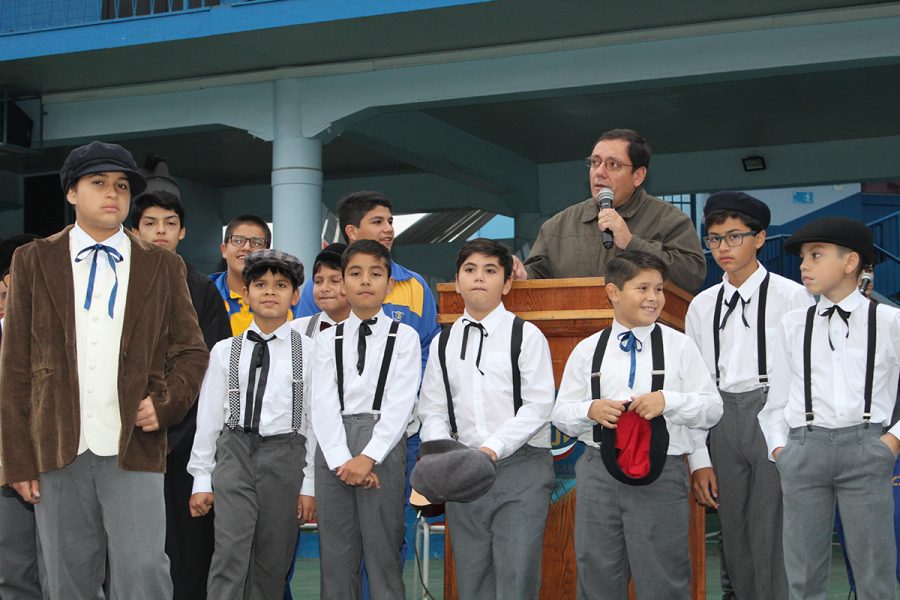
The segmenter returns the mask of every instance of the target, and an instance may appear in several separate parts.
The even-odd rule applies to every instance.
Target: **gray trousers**
[[[689,515],[688,492],[688,467],[681,456],[668,456],[659,479],[648,485],[634,486],[622,483],[610,476],[603,462],[599,449],[589,446],[576,464],[576,484],[575,547],[577,570],[577,599],[582,600],[627,600],[629,578],[633,577],[637,599],[643,600],[689,600],[691,570],[688,541]]]
[[[46,584],[43,562],[40,558],[40,550],[33,506],[23,501],[19,495],[12,488],[2,488],[0,492],[0,600],[39,600],[50,597],[45,591],[42,595],[42,584]]]
[[[315,469],[315,486],[319,531],[321,575],[321,599],[326,600],[356,600],[359,596],[360,559],[364,554],[371,600],[398,600],[406,597],[398,550],[403,542],[405,529],[404,510],[406,451],[406,440],[404,435],[382,462],[373,469],[380,479],[381,489],[346,486],[328,466],[320,449],[316,452]],[[344,415],[343,420],[349,450],[353,456],[359,455],[371,438],[377,414]]]
[[[165,516],[162,473],[126,471],[117,466],[117,456],[101,457],[87,451],[61,469],[40,474],[41,498],[35,509],[50,595],[53,600],[95,600],[104,580],[108,556],[111,597],[132,600],[168,600],[172,598],[172,585],[169,573],[169,561],[165,553]]]
[[[840,509],[844,529],[847,553],[855,579],[858,600],[886,600],[895,597],[895,577],[896,551],[893,518],[892,476],[895,459],[892,451],[878,439],[882,432],[882,426],[874,424],[865,429],[862,425],[838,429],[813,428],[810,432],[804,427],[792,429],[787,443],[777,458],[777,467],[780,473],[784,500],[784,555],[791,600],[826,600],[836,502]]]
[[[207,591],[208,598],[218,600],[267,600],[281,598],[284,591],[286,577],[291,565],[298,534],[297,501],[303,478],[302,471],[305,464],[305,436],[290,434],[267,437],[224,428],[217,441],[216,464],[212,477],[215,517],[215,547],[210,568]]]
[[[539,596],[543,538],[551,494],[555,481],[552,457],[548,449],[526,445],[498,463],[497,478],[491,490],[479,499],[469,503],[449,502],[445,506],[457,572],[457,582],[460,600],[536,600]]]
[[[720,507],[718,511],[723,537],[724,558],[735,596],[739,600],[785,600],[788,596],[782,544],[782,499],[780,478],[774,464],[768,458],[767,447],[757,417],[766,400],[766,393],[761,389],[739,394],[720,392],[724,403],[724,414],[718,424],[710,430],[710,451],[718,482]]]

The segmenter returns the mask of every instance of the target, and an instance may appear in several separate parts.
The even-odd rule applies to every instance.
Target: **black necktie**
[[[325,330],[332,326],[332,323],[325,321],[320,321],[319,324],[319,330],[320,332]]]
[[[740,300],[742,309],[741,315],[744,326],[748,328],[750,327],[745,314],[744,310],[749,301],[744,301],[738,291],[735,291],[730,300],[725,303],[728,308],[720,324],[720,330],[724,330],[727,321],[729,317],[735,309]]]
[[[830,334],[830,324],[831,318],[836,311],[840,317],[844,322],[848,330],[845,337],[849,337],[849,321],[850,311],[845,311],[835,304],[821,312],[819,315],[828,318],[829,324],[828,336],[830,348],[833,352],[834,348]]]
[[[374,325],[377,321],[377,317],[372,318],[361,321],[358,334],[358,345],[357,349],[358,353],[357,369],[359,375],[362,375],[365,366],[366,344],[366,336],[370,335],[372,332],[370,325]]]
[[[463,333],[463,338],[461,348],[460,360],[465,360],[468,336],[470,329],[476,329],[480,331],[479,340],[479,346],[476,358],[476,367],[481,374],[484,375],[483,371],[480,368],[480,361],[482,353],[484,338],[488,335],[483,325],[480,323],[466,319],[462,319],[466,324]]]
[[[276,337],[264,338],[253,330],[247,330],[247,338],[255,344],[252,354],[246,394],[244,422],[244,431],[258,432],[262,403],[267,381],[270,359],[267,343]],[[256,377],[259,369],[259,378],[258,387],[256,383]]]

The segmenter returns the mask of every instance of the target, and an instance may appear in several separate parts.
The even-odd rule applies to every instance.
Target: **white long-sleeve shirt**
[[[816,306],[811,345],[811,370],[813,425],[833,429],[863,424],[864,395],[868,333],[868,299],[856,290],[837,303],[839,307],[850,312],[848,328],[836,312],[830,320],[820,314],[834,304],[823,296]],[[803,351],[806,309],[792,311],[783,317],[779,327],[768,400],[758,419],[766,440],[770,461],[773,450],[786,445],[789,429],[806,426],[803,367]],[[871,424],[889,425],[897,395],[900,366],[900,310],[878,304]],[[890,433],[900,439],[900,422],[890,429]],[[829,332],[835,349],[829,346]]]
[[[187,470],[194,478],[192,493],[213,492],[211,478],[216,465],[216,442],[230,416],[228,387],[232,337],[218,342],[213,348],[198,400],[197,429]],[[270,364],[259,420],[259,434],[265,437],[292,432],[293,400],[293,380],[291,338],[291,326],[288,321],[269,335],[262,334],[254,320],[248,329],[259,334],[264,338],[274,337],[268,344]],[[313,354],[316,346],[311,339],[301,335],[303,366],[303,411],[300,433],[306,437],[306,465],[296,465],[304,474],[300,494],[314,496],[314,460],[316,441],[310,422],[312,408],[310,386],[314,365]],[[245,403],[253,351],[256,344],[245,336],[242,341],[239,363],[240,414],[238,420],[239,424],[244,423]],[[260,382],[258,372],[255,385]]]
[[[344,324],[343,336],[344,412],[340,411],[335,360],[335,326],[320,332],[314,340],[317,344],[312,422],[316,438],[330,469],[335,469],[353,457],[348,449],[342,415],[373,413],[373,401],[391,323],[391,319],[380,312],[367,338],[364,370],[360,376],[357,371],[359,318],[352,312]],[[375,425],[372,437],[361,453],[380,463],[400,440],[411,420],[420,380],[421,366],[421,349],[417,331],[400,322],[390,364],[378,421]]]
[[[485,446],[493,450],[500,459],[511,455],[526,443],[536,447],[550,448],[550,415],[554,401],[554,384],[549,346],[541,331],[531,323],[524,323],[521,352],[518,361],[521,377],[522,406],[516,415],[514,408],[511,353],[512,326],[516,316],[501,304],[481,321],[487,335],[483,339],[480,367],[476,366],[481,331],[466,326],[467,321],[478,322],[467,312],[452,325],[446,349],[446,360],[460,442],[474,448]],[[418,413],[423,425],[420,434],[423,441],[451,438],[445,385],[438,355],[439,335],[432,341],[420,395]],[[465,360],[460,358],[463,335],[467,335]]]
[[[667,455],[689,454],[694,448],[692,429],[708,429],[717,423],[722,414],[722,401],[696,346],[687,336],[660,323],[665,354],[665,379],[662,391],[665,399],[664,415],[670,439]],[[552,417],[553,424],[569,436],[576,437],[587,444],[596,447],[592,433],[596,422],[587,416],[593,400],[590,377],[594,352],[600,336],[598,332],[578,343],[567,361]],[[637,353],[634,386],[629,389],[630,353],[620,350],[618,335],[629,330],[614,320],[601,369],[600,384],[602,399],[627,401],[633,397],[651,392],[652,364],[652,344],[650,335],[654,325],[632,329],[633,333],[642,342],[642,351]]]
[[[728,309],[726,305],[736,291],[747,305],[742,307],[740,302],[728,319],[724,329],[720,330],[719,389],[731,393],[743,393],[766,386],[760,382],[757,355],[758,312],[760,295],[759,289],[768,271],[758,263],[758,269],[739,287],[732,286],[726,273],[722,282],[703,291],[692,300],[685,319],[685,333],[695,342],[714,381],[716,372],[713,332],[716,301],[720,290],[724,287],[723,302],[720,319],[723,319]],[[792,310],[810,306],[815,300],[802,285],[776,274],[770,274],[767,294],[765,322],[766,348],[766,373],[771,374],[775,341],[778,325],[783,315]],[[703,430],[696,430],[695,452],[689,458],[691,470],[712,466],[706,442],[707,433]],[[741,313],[742,308],[749,327],[744,324]]]

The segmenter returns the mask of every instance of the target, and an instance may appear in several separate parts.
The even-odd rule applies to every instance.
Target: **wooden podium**
[[[604,278],[574,278],[524,281],[514,282],[511,291],[504,299],[505,308],[539,327],[548,340],[552,359],[555,382],[558,389],[566,361],[574,347],[583,339],[609,325],[613,318],[613,311],[605,292]],[[551,505],[545,532],[543,551],[541,600],[574,600],[576,593],[574,538],[575,493],[569,492]],[[691,507],[690,518],[689,547],[692,563],[692,599],[703,600],[706,596],[705,563],[705,510],[689,495]],[[669,284],[665,290],[666,302],[660,321],[679,330],[684,331],[684,319],[692,295]],[[452,323],[463,313],[464,305],[452,282],[437,285],[439,297],[438,320],[443,326]],[[448,600],[457,600],[456,572],[449,540],[451,531],[448,526],[445,550],[444,598]]]

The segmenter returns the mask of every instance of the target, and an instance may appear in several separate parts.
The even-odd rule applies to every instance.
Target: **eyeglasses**
[[[744,243],[744,238],[756,236],[758,232],[752,231],[747,232],[737,233],[729,233],[723,236],[715,235],[709,235],[703,238],[705,245],[710,249],[714,249],[718,248],[724,239],[729,247],[735,247],[740,246]]]
[[[251,248],[256,249],[264,249],[268,246],[269,240],[262,237],[249,237],[241,235],[231,235],[225,240],[235,247],[243,247],[249,240]]]
[[[631,167],[634,165],[622,163],[610,158],[602,159],[590,156],[585,158],[585,165],[592,169],[597,168],[601,165],[604,165],[607,171],[616,172],[620,170],[624,167]]]

